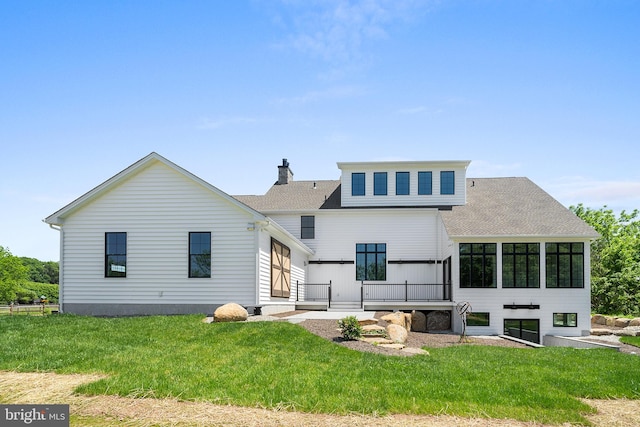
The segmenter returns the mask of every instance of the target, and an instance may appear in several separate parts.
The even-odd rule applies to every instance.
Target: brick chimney
[[[293,180],[293,173],[289,167],[289,163],[286,159],[282,159],[282,165],[278,165],[278,178],[277,185],[283,185],[288,183]]]

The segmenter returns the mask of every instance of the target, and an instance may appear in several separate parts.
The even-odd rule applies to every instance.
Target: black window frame
[[[315,239],[315,216],[311,215],[302,215],[301,218],[301,239]]]
[[[490,326],[490,312],[470,312],[465,315],[467,316],[466,321],[467,321],[466,326]]]
[[[352,196],[365,196],[366,192],[366,174],[362,172],[354,172],[351,176],[351,190]]]
[[[356,243],[356,280],[363,281],[386,281],[387,247],[387,243]]]
[[[374,190],[373,192],[374,196],[384,196],[388,195],[388,176],[387,172],[374,172],[373,176],[373,180]]]
[[[396,195],[410,195],[410,172],[404,172],[400,171],[396,173]]]
[[[503,331],[505,335],[512,336],[521,339],[540,344],[540,319],[513,318],[504,318],[503,321]],[[524,329],[523,328],[523,323],[535,323],[537,327],[537,331],[532,331],[526,330],[527,334],[523,334]],[[512,324],[518,322],[518,334],[510,334],[511,330],[507,326],[508,322]]]
[[[577,327],[578,322],[578,318],[577,313],[553,313],[553,327]],[[570,320],[569,316],[573,316],[573,321]],[[556,317],[559,316],[560,320],[558,322]]]
[[[545,284],[546,288],[555,289],[582,289],[585,287],[584,262],[584,242],[547,242],[545,245]]]
[[[502,288],[540,288],[540,243],[502,243]],[[524,274],[524,287],[522,278]]]
[[[459,268],[460,288],[486,288],[490,289],[497,288],[497,243],[460,243],[459,248]],[[465,275],[463,269],[467,263],[468,258],[468,271]],[[481,277],[475,277],[474,272],[479,273]],[[489,275],[491,280],[487,280]]]
[[[201,232],[189,232],[188,249],[189,256],[188,269],[188,278],[211,278],[211,241],[211,232],[199,231]],[[207,243],[204,247],[205,251],[203,251],[203,243]],[[194,269],[194,266],[198,266],[198,269]],[[204,242],[201,237],[205,236]],[[199,238],[197,242],[195,241],[196,237]],[[206,250],[208,247],[208,253]]]
[[[440,195],[455,195],[455,171],[440,171]]]
[[[105,251],[104,278],[127,278],[127,232],[105,232]],[[113,266],[123,266],[124,271],[114,271]],[[115,238],[115,242],[110,240]]]
[[[418,171],[418,195],[433,195],[433,176],[432,171]]]

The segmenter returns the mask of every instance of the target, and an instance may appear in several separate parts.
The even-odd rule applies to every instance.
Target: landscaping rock
[[[629,326],[631,319],[627,318],[616,318],[614,324],[615,327],[625,328],[625,327]]]
[[[427,316],[427,331],[442,331],[451,329],[451,323],[450,316],[449,312],[443,311],[431,311]]]
[[[426,316],[423,312],[414,310],[411,314],[412,317],[411,322],[411,330],[417,332],[427,332],[427,320]]]
[[[391,324],[397,325],[401,326],[406,329],[406,318],[405,313],[401,312],[394,312],[381,317],[381,320],[383,320]]]
[[[598,314],[594,314],[591,319],[592,323],[600,325],[606,325],[606,317],[602,315]]]
[[[611,326],[611,327],[615,326],[615,318],[610,316],[607,316],[605,317],[606,321],[606,326]]]
[[[406,347],[405,346],[404,344],[397,343],[393,343],[391,344],[381,344],[379,345],[380,347],[394,349],[398,350],[402,350]]]
[[[424,355],[428,356],[430,355],[428,351],[419,348],[411,347],[405,347],[405,348],[401,350],[405,353],[408,353],[414,355]]]
[[[370,344],[392,344],[393,342],[392,340],[382,337],[362,337],[361,336],[360,341],[366,342]]]
[[[640,336],[640,331],[635,329],[625,328],[626,329],[622,329],[613,331],[613,334],[617,336],[632,336],[630,337]]]
[[[377,325],[366,325],[362,327],[363,334],[367,335],[380,334],[385,335],[386,331],[385,327],[375,324]]]
[[[630,323],[629,321],[629,326],[640,326],[640,318],[634,318],[635,319],[631,319]]]
[[[396,343],[405,343],[408,337],[408,331],[403,326],[395,324],[389,324],[386,329],[389,339]]]
[[[599,336],[610,335],[612,334],[611,330],[607,329],[599,328],[593,328],[595,329],[591,329],[590,334],[595,336]]]
[[[358,320],[358,322],[360,325],[361,326],[373,325],[377,325],[378,321],[377,319],[364,319],[362,320]]]
[[[216,309],[214,313],[214,322],[246,321],[248,317],[248,313],[246,309],[238,304],[234,303],[229,303],[221,306]]]

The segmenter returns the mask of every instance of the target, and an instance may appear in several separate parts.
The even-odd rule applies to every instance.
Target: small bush
[[[21,288],[19,288],[16,292],[16,299],[19,304],[32,304],[34,300],[39,300],[39,299],[35,292],[29,289]]]
[[[34,292],[36,296],[38,302],[43,294],[47,299],[49,303],[56,304],[58,303],[58,298],[59,286],[56,284],[50,284],[34,282],[28,282],[23,284],[23,288]]]
[[[348,316],[344,318],[337,321],[343,337],[347,340],[356,340],[362,336],[362,329],[356,317],[354,316]]]

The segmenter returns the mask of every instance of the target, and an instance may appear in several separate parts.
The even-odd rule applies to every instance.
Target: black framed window
[[[460,260],[460,288],[493,288],[497,287],[496,269],[496,243],[461,243],[459,248]]]
[[[584,288],[584,243],[546,243],[545,247],[546,275],[546,288]]]
[[[107,232],[105,235],[105,277],[126,277],[127,251],[127,232]]]
[[[356,280],[360,280],[381,281],[386,280],[386,244],[382,243],[369,243],[365,244],[356,244]]]
[[[540,288],[540,247],[539,243],[503,243],[502,248],[502,284],[503,288]]]
[[[301,216],[301,239],[315,239],[315,216]]]
[[[540,343],[540,334],[539,319],[504,319],[504,334],[532,342],[536,343]]]
[[[418,195],[432,195],[432,171],[419,171],[418,174]]]
[[[189,278],[211,278],[211,232],[189,232]]]
[[[553,327],[577,327],[577,313],[553,313]]]
[[[352,173],[352,196],[365,196],[365,173]]]
[[[445,195],[451,195],[455,194],[455,171],[440,171],[440,194]]]
[[[374,195],[387,195],[387,172],[374,172]]]
[[[472,312],[467,314],[467,326],[490,326],[490,314],[487,312]]]
[[[396,172],[396,195],[410,195],[410,172]]]

